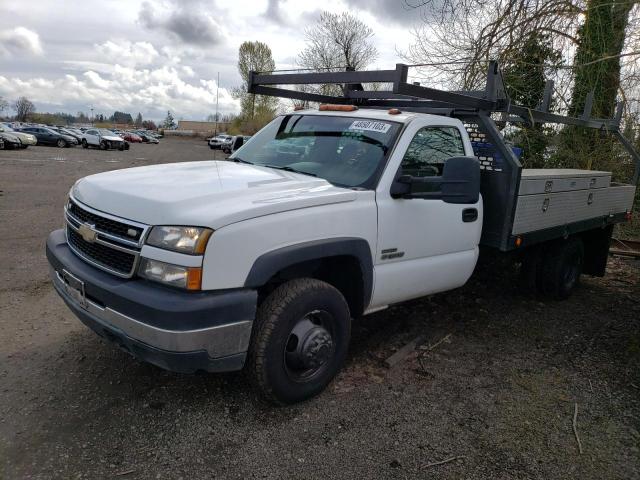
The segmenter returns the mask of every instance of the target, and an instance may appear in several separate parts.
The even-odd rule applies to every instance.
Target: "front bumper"
[[[32,146],[36,145],[37,144],[37,140],[35,136],[31,137],[28,137],[20,138],[20,140],[23,145]]]
[[[138,358],[171,371],[190,373],[200,370],[215,372],[239,370],[244,364],[257,304],[257,292],[249,289],[194,293],[177,291],[140,279],[121,279],[95,268],[78,258],[68,247],[63,230],[56,230],[48,236],[46,250],[55,289],[80,320],[97,333]],[[82,281],[83,294],[79,294],[64,278],[71,277]]]

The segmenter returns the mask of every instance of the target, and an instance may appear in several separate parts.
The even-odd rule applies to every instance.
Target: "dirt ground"
[[[100,171],[164,162],[212,159],[213,155],[202,140],[165,140],[159,145],[135,145],[127,152],[37,147],[22,151],[0,151],[0,479],[97,479],[288,478],[579,479],[640,479],[640,262],[611,257],[605,279],[586,278],[570,301],[544,302],[516,291],[513,270],[482,267],[465,288],[391,308],[356,321],[347,366],[322,396],[290,408],[275,408],[261,402],[240,374],[179,376],[135,360],[90,332],[69,311],[50,286],[44,249],[46,234],[62,225],[62,207],[67,191],[77,178]],[[427,336],[422,348],[392,370],[384,367],[384,359],[418,335]],[[583,451],[580,455],[571,422],[578,403],[577,430]]]

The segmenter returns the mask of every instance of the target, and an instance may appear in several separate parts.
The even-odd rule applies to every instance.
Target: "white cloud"
[[[54,80],[39,78],[24,78],[0,76],[0,92],[10,98],[26,94],[37,106],[43,104],[54,110],[61,109],[66,105],[75,105],[75,108],[93,106],[95,113],[111,114],[115,110],[133,112],[144,112],[144,117],[159,119],[163,117],[167,110],[172,110],[179,117],[203,119],[215,110],[216,84],[214,80],[201,80],[196,83],[191,83],[183,69],[166,66],[154,69],[140,69],[116,64],[110,74],[100,74],[90,69],[79,76],[68,74]],[[238,103],[227,88],[219,88],[220,111],[229,113],[238,110]]]
[[[0,95],[10,100],[22,95],[32,99],[39,111],[87,112],[92,105],[95,113],[111,114],[115,109],[136,114],[139,110],[145,118],[162,119],[169,108],[176,118],[204,119],[215,110],[216,81],[220,73],[220,110],[225,113],[239,110],[238,102],[231,97],[231,90],[242,83],[237,68],[238,46],[246,40],[265,42],[271,47],[277,68],[295,68],[297,56],[303,47],[305,27],[324,9],[334,12],[350,11],[355,13],[375,30],[374,40],[382,55],[372,68],[392,68],[397,61],[396,45],[405,46],[411,39],[407,29],[388,20],[396,0],[372,0],[376,7],[366,5],[365,0],[323,0],[322,4],[287,0],[155,0],[151,1],[99,0],[84,0],[71,8],[61,8],[49,0],[28,0],[29,8],[20,7],[17,3],[0,0],[0,19],[6,20],[0,30]]]
[[[216,10],[215,5],[198,5],[198,2],[187,2],[179,1],[174,3],[169,2],[166,9],[159,9],[157,4],[144,1],[138,15],[138,21],[144,27],[150,30],[159,30],[170,34],[177,40],[188,44],[205,45],[215,45],[223,42],[225,35],[222,27],[211,14],[211,10]]]
[[[84,73],[84,77],[87,79],[89,84],[94,87],[102,89],[108,89],[110,85],[110,82],[102,78],[99,74],[91,70]]]
[[[145,42],[113,41],[110,40],[95,46],[100,56],[100,60],[111,63],[117,63],[134,66],[137,65],[148,65],[153,63],[160,54],[151,43],[144,41]]]
[[[0,56],[9,57],[14,55],[27,54],[39,56],[43,54],[43,51],[38,33],[25,27],[20,26],[12,29],[0,31]]]

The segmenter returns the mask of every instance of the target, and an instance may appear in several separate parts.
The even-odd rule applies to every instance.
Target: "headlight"
[[[196,227],[162,226],[155,226],[151,231],[146,242],[149,245],[164,249],[190,254],[203,254],[205,250],[207,241],[213,232],[211,229]]]
[[[187,267],[175,265],[151,259],[142,258],[138,271],[139,275],[147,279],[175,287],[191,290],[201,290],[202,270],[200,267]]]

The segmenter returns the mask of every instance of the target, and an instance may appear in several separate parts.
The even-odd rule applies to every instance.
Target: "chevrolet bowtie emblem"
[[[78,228],[78,232],[86,242],[93,243],[97,237],[97,233],[94,229],[94,225],[86,223],[82,223]]]

